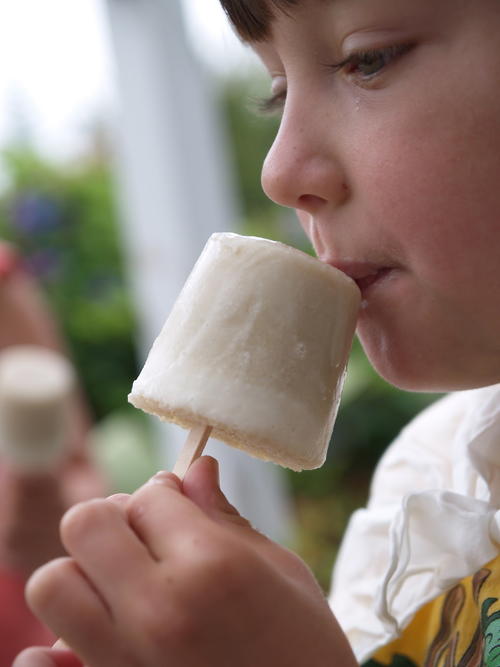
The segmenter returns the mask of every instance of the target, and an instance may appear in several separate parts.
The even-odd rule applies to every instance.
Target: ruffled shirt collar
[[[349,639],[359,662],[365,661],[378,649],[394,640],[409,623],[418,609],[482,567],[500,553],[500,384],[485,388],[454,393],[436,402],[407,426],[383,456],[373,480],[370,501],[366,509],[357,511],[352,517],[336,563],[330,599],[332,608]]]

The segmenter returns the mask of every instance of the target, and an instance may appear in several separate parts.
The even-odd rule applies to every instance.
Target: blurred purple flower
[[[26,191],[18,194],[14,200],[11,211],[12,221],[15,226],[21,231],[28,234],[41,233],[52,230],[61,224],[63,217],[62,210],[57,201],[44,194],[34,191]]]

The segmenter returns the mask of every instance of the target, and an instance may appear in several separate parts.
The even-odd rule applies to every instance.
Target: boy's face
[[[269,196],[280,204],[297,209],[300,221],[321,259],[344,270],[359,282],[364,300],[357,331],[376,369],[393,384],[416,390],[449,390],[500,382],[500,44],[500,1],[492,0],[304,0],[284,13],[277,12],[269,40],[253,45],[271,74],[276,92],[286,91],[281,127],[263,167],[263,186]]]

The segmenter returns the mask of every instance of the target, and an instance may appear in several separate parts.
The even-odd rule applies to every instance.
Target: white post
[[[115,57],[120,116],[117,125],[117,150],[116,169],[132,283],[141,326],[140,345],[144,355],[151,345],[208,236],[215,231],[230,231],[237,217],[224,134],[221,130],[210,82],[194,58],[187,41],[179,0],[107,0]],[[223,487],[233,503],[264,532],[279,540],[288,539],[288,507],[281,477],[277,468],[252,459],[216,442],[211,449],[221,461]],[[164,426],[162,438],[166,441],[167,465],[171,465],[186,434],[175,427]]]
[[[227,167],[224,137],[215,114],[211,91],[186,42],[180,6],[176,0],[108,0],[109,11],[116,62],[120,106],[118,124],[118,179],[122,186],[123,206],[132,276],[142,314],[143,342],[147,347],[158,331],[198,253],[211,232],[231,229],[236,213]]]

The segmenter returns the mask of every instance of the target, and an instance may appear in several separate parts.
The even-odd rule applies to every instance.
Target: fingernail
[[[218,460],[213,457],[208,455],[204,455],[195,461],[191,466],[194,467],[200,465],[203,467],[210,469],[210,474],[214,477],[217,484],[219,484],[219,464]]]
[[[218,485],[220,482],[220,469],[218,460],[212,457],[206,457],[210,460],[212,467],[212,469],[215,479]]]

